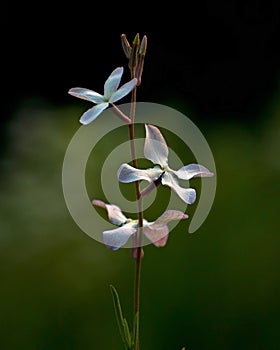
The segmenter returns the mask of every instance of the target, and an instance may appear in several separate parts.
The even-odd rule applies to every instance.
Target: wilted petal
[[[109,99],[109,103],[113,103],[119,100],[131,92],[136,85],[138,81],[137,78],[135,78],[121,86],[117,91],[113,92],[113,93]]]
[[[149,226],[144,227],[143,230],[143,231],[145,235],[154,245],[158,247],[164,247],[168,239],[169,230],[167,226],[165,225],[163,226],[158,227],[160,228],[154,229]]]
[[[183,213],[182,211],[176,210],[167,210],[157,219],[153,222],[145,224],[143,229],[144,233],[149,240],[157,247],[161,247],[165,246],[166,243],[168,238],[169,230],[167,224],[171,221],[176,220],[187,219],[188,215]]]
[[[178,210],[167,210],[157,219],[152,223],[149,224],[149,227],[153,229],[155,229],[163,225],[165,225],[169,223],[171,221],[185,219],[189,218],[188,217],[188,215]]]
[[[151,161],[155,164],[158,164],[164,167],[167,165],[168,155],[168,148],[166,143],[161,133],[158,128],[152,125],[147,124],[145,125],[146,131],[146,136],[145,140],[144,151],[145,157]]]
[[[81,116],[80,121],[82,124],[87,125],[96,119],[102,112],[104,110],[109,106],[109,104],[108,102],[104,102],[99,104],[98,104],[88,110]]]
[[[96,92],[85,88],[81,88],[77,87],[78,88],[71,88],[68,92],[69,94],[78,98],[83,99],[88,101],[93,102],[97,104],[104,102],[104,96]]]
[[[136,228],[130,223],[129,223],[117,228],[112,230],[108,230],[103,232],[103,240],[105,245],[109,248],[113,250],[116,250],[125,245],[130,237],[136,232]]]
[[[123,67],[118,67],[112,72],[106,81],[104,85],[104,96],[106,100],[109,100],[112,95],[117,89],[120,83],[122,75],[123,75]]]
[[[162,177],[161,183],[164,185],[168,186],[173,189],[184,202],[188,204],[192,204],[195,202],[196,196],[196,192],[194,189],[190,188],[184,188],[179,185],[178,181],[175,177],[175,176],[170,173],[166,172]]]
[[[185,166],[184,166],[177,171],[173,171],[179,178],[184,180],[188,180],[194,177],[210,177],[214,175],[212,172],[211,172],[205,167],[201,165],[197,164],[190,164]]]
[[[119,207],[115,205],[107,204],[100,200],[93,200],[92,203],[94,205],[99,206],[107,210],[109,221],[116,225],[120,225],[126,222],[127,220],[127,219]]]
[[[117,175],[119,181],[123,183],[128,183],[141,180],[147,180],[148,182],[152,182],[159,178],[162,174],[162,170],[160,168],[156,167],[143,170],[144,169],[137,169],[127,164],[122,164],[118,170]]]

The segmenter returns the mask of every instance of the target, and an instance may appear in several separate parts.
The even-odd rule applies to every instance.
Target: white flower
[[[77,87],[75,88],[71,88],[68,92],[69,94],[82,99],[95,103],[96,105],[88,110],[81,116],[80,121],[82,124],[86,125],[90,123],[96,119],[109,105],[119,100],[131,92],[137,83],[137,78],[135,78],[126,83],[119,88],[118,89],[123,73],[123,67],[118,67],[112,72],[106,81],[104,85],[104,94],[102,95],[94,91],[84,88]]]
[[[168,153],[169,155],[168,147],[159,129],[156,126],[145,124],[146,131],[146,135],[144,149],[144,154],[147,159],[154,163],[155,167],[144,170],[142,169],[137,169],[127,164],[122,164],[118,171],[118,180],[123,183],[128,183],[141,180],[145,180],[151,183],[150,189],[154,187],[156,183],[160,182],[161,184],[170,187],[186,204],[194,204],[196,197],[196,191],[192,188],[181,187],[179,183],[179,179],[188,180],[194,177],[210,177],[215,175],[205,167],[198,164],[190,164],[183,167],[176,171],[172,169],[168,166]],[[149,193],[149,186],[141,192]]]
[[[118,206],[105,203],[99,200],[92,200],[93,205],[99,206],[107,210],[109,221],[120,227],[115,229],[109,230],[103,232],[103,240],[105,245],[109,248],[113,250],[117,250],[126,244],[130,237],[137,232],[137,228],[138,220],[134,220],[126,217]],[[167,210],[157,219],[153,222],[149,222],[144,219],[143,222],[143,232],[148,239],[157,247],[164,247],[168,239],[169,229],[167,225],[170,221],[174,220],[187,219],[188,215],[180,211],[176,210]]]

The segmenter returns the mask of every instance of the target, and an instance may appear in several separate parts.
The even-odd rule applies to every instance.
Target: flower
[[[112,72],[105,82],[104,87],[104,96],[94,91],[84,88],[77,87],[75,88],[71,88],[68,92],[70,95],[92,102],[96,104],[96,105],[88,110],[81,116],[80,121],[82,124],[87,125],[93,121],[108,107],[110,103],[112,104],[125,96],[130,93],[137,84],[137,78],[134,78],[120,87],[118,88],[124,71],[123,67],[118,67]]]
[[[210,177],[215,175],[205,167],[198,164],[190,164],[182,167],[176,171],[172,169],[168,166],[168,156],[169,152],[168,147],[159,129],[153,125],[145,124],[146,131],[146,135],[144,147],[144,154],[146,158],[152,162],[155,166],[146,170],[142,169],[137,169],[127,164],[122,164],[117,172],[118,180],[123,183],[128,183],[141,180],[146,180],[152,184],[142,191],[142,195],[147,193],[158,183],[170,187],[186,204],[193,204],[196,199],[196,191],[192,188],[181,187],[179,183],[179,179],[188,180],[194,177]]]
[[[100,200],[93,200],[92,204],[106,209],[110,222],[120,227],[115,229],[109,230],[103,232],[103,240],[105,245],[112,250],[117,250],[126,244],[130,237],[136,233],[137,231],[138,220],[134,220],[126,217],[118,206],[110,204],[107,204]],[[169,229],[167,225],[170,221],[174,220],[187,219],[189,215],[177,210],[167,210],[157,219],[153,222],[149,222],[144,219],[143,222],[143,232],[148,239],[157,247],[162,247],[166,245],[169,233]]]

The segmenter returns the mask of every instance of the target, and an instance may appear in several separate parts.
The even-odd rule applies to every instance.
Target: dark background
[[[69,87],[79,85],[90,87],[102,87],[105,79],[115,66],[126,65],[120,45],[120,34],[125,33],[131,42],[137,32],[142,36],[147,34],[149,47],[145,67],[145,73],[150,79],[143,79],[143,87],[140,93],[141,100],[159,102],[168,99],[171,104],[174,96],[170,91],[175,90],[177,95],[194,114],[206,119],[219,119],[230,118],[253,122],[258,118],[272,95],[279,86],[279,20],[280,6],[278,2],[230,2],[222,3],[217,2],[205,3],[187,2],[182,9],[178,5],[156,11],[144,6],[135,9],[135,14],[124,14],[122,7],[116,9],[109,6],[108,11],[101,10],[99,5],[92,9],[76,4],[60,9],[44,5],[33,8],[24,7],[14,12],[12,8],[8,14],[4,39],[8,44],[4,54],[8,59],[7,64],[3,65],[3,75],[8,76],[9,90],[8,109],[10,113],[18,102],[30,96],[43,96],[51,102],[60,104],[72,101],[67,94]],[[99,22],[99,13],[103,14]]]
[[[86,87],[102,93],[104,81],[116,66],[126,66],[126,60],[121,47],[120,36],[123,32],[131,42],[137,33],[148,36],[148,49],[142,82],[137,95],[139,101],[159,103],[173,107],[188,116],[202,131],[213,153],[217,169],[217,191],[214,203],[207,219],[195,235],[184,234],[184,225],[177,226],[164,249],[147,246],[143,263],[141,293],[141,349],[159,349],[228,350],[234,349],[279,350],[280,283],[279,268],[280,125],[280,55],[279,51],[280,21],[280,1],[254,1],[246,2],[229,1],[224,2],[191,2],[154,5],[150,4],[68,3],[64,5],[45,3],[8,5],[2,15],[2,88],[0,180],[0,264],[1,268],[0,309],[0,348],[6,350],[121,349],[122,345],[115,322],[109,284],[114,284],[119,291],[126,316],[131,324],[134,264],[127,249],[112,252],[82,232],[72,219],[66,207],[61,187],[61,170],[66,147],[80,125],[78,119],[89,103],[68,95],[68,89],[77,86]],[[117,139],[104,145],[106,152]],[[130,78],[126,69],[123,82]],[[171,145],[178,150],[180,143]]]

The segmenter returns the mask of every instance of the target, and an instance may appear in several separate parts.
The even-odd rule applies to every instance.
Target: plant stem
[[[142,251],[141,242],[142,238],[143,216],[143,210],[141,193],[140,188],[140,181],[136,181],[136,193],[138,208],[138,228],[136,238],[134,242],[136,248],[131,248],[136,250],[136,265],[135,274],[134,297],[134,319],[139,318],[140,304],[140,283],[141,269]],[[132,91],[130,116],[131,122],[129,125],[130,144],[132,161],[135,168],[138,168],[135,146],[134,122],[135,118],[136,98],[136,87]],[[137,322],[135,332],[135,350],[139,350],[139,322]]]

